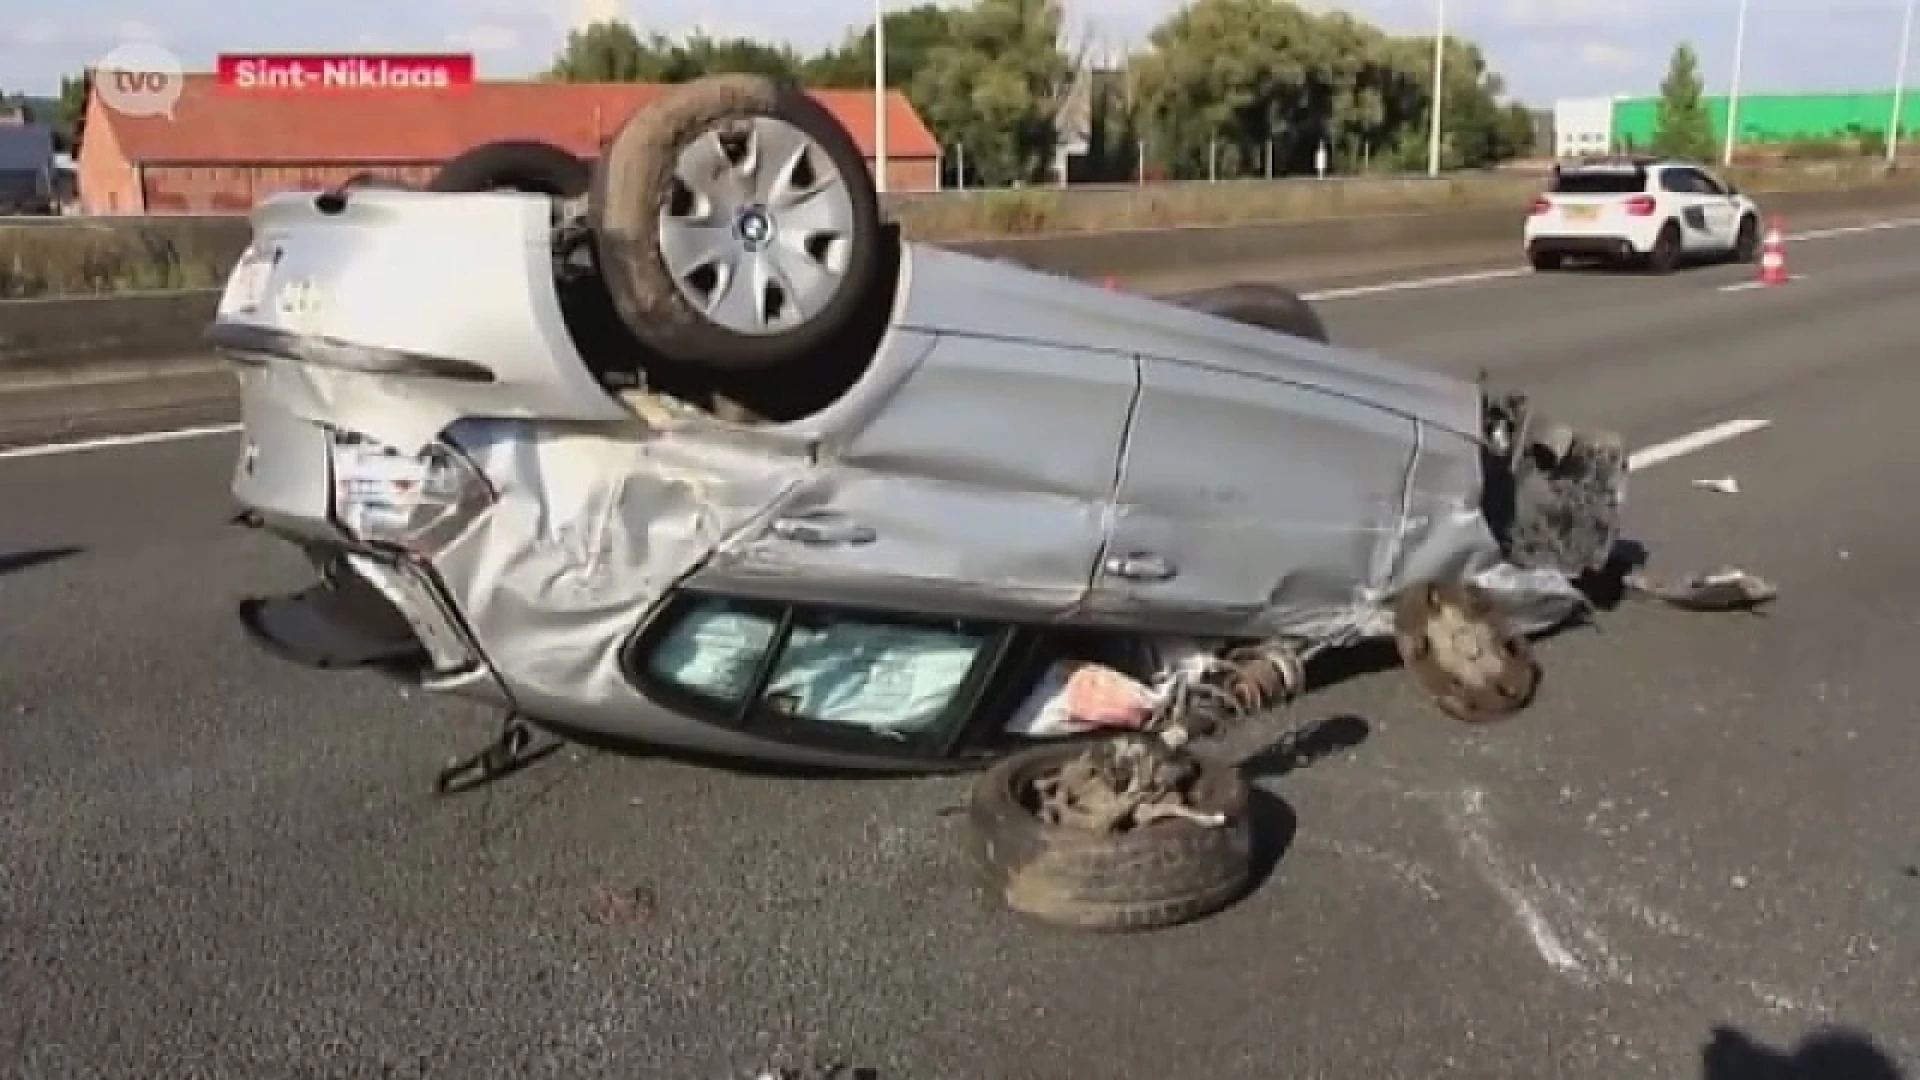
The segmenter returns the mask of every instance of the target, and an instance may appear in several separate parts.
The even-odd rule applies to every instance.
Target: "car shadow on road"
[[[1716,1028],[1702,1051],[1702,1080],[1905,1080],[1906,1074],[1868,1035],[1844,1028],[1826,1028],[1809,1035],[1790,1050],[1775,1050],[1730,1027]]]
[[[1283,799],[1258,785],[1249,785],[1248,820],[1251,827],[1252,851],[1250,874],[1242,898],[1260,891],[1278,869],[1292,846],[1298,830],[1298,819],[1290,805]]]
[[[1358,747],[1370,737],[1373,725],[1358,715],[1342,713],[1315,720],[1286,732],[1277,739],[1241,758],[1238,765],[1248,777],[1254,779],[1276,779],[1311,765],[1327,757]]]
[[[30,549],[0,554],[0,576],[33,568],[67,558],[80,553],[84,550],[78,547],[60,547],[56,548]]]

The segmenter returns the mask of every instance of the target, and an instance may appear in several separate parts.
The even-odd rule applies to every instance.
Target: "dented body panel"
[[[363,191],[331,213],[304,195],[275,196],[255,213],[256,244],[231,279],[210,335],[240,366],[246,440],[233,494],[267,528],[311,548],[339,547],[398,569],[363,568],[413,624],[442,619],[466,644],[424,677],[429,686],[496,701],[558,724],[669,746],[821,764],[864,764],[871,756],[754,734],[695,716],[645,688],[626,657],[668,600],[686,590],[962,619],[1250,638],[1289,636],[1312,650],[1386,632],[1384,599],[1417,580],[1512,577],[1482,512],[1481,391],[1470,383],[1078,282],[922,246],[904,248],[891,322],[860,379],[829,407],[794,423],[750,426],[604,388],[568,335],[550,266],[548,201],[532,196]],[[491,502],[430,552],[374,552],[342,522],[330,430],[358,433],[408,456],[449,444],[485,478]],[[1565,615],[1552,576],[1531,580],[1540,623]]]

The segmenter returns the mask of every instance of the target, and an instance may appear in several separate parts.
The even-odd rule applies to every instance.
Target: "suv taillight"
[[[1552,202],[1544,196],[1535,196],[1531,204],[1530,214],[1536,216],[1547,213],[1552,209]]]
[[[1656,200],[1650,195],[1637,195],[1627,200],[1624,207],[1629,215],[1639,217],[1650,216],[1655,212]]]

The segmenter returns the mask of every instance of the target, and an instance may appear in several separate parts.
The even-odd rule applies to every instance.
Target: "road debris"
[[[1698,479],[1693,482],[1693,486],[1723,494],[1738,494],[1740,490],[1736,477],[1729,475],[1718,479]]]
[[[589,922],[597,926],[631,925],[649,923],[657,912],[657,900],[651,889],[641,886],[620,888],[600,884],[591,891],[584,905],[585,913]]]
[[[879,1080],[879,1073],[876,1069],[852,1066],[844,1063],[836,1062],[830,1064],[809,1066],[804,1068],[782,1067],[766,1067],[755,1073],[753,1080]]]
[[[1116,739],[1100,744],[1069,760],[1056,772],[1038,777],[1033,783],[1039,819],[1048,824],[1102,833],[1121,832],[1173,817],[1210,828],[1225,825],[1226,815],[1193,810],[1188,797],[1200,771],[1197,760],[1154,737]]]
[[[1741,570],[1729,567],[1705,574],[1697,574],[1663,582],[1643,572],[1629,573],[1624,580],[1626,587],[1684,610],[1707,612],[1755,611],[1777,598],[1779,590],[1772,583]]]

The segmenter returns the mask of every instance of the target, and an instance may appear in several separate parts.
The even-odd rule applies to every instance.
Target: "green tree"
[[[615,21],[597,23],[571,32],[545,77],[557,82],[638,82],[681,83],[715,72],[743,72],[790,78],[798,76],[802,61],[789,49],[741,38],[715,38],[698,33],[677,41],[656,33],[642,39],[628,23]]]
[[[922,4],[915,7],[888,12],[885,16],[887,59],[888,85],[910,85],[927,66],[934,50],[953,41],[953,10],[933,4]],[[874,79],[874,33],[870,26],[806,61],[801,75],[809,86],[856,89],[872,87]]]
[[[1213,161],[1223,176],[1259,174],[1271,151],[1278,173],[1306,173],[1323,143],[1331,149],[1336,170],[1368,159],[1390,169],[1425,168],[1433,56],[1432,38],[1399,38],[1341,11],[1319,13],[1287,0],[1194,0],[1152,32],[1149,51],[1136,58],[1131,70],[1135,109],[1155,159],[1178,177],[1206,176]],[[1447,39],[1443,99],[1444,164],[1451,168],[1484,166],[1514,156],[1527,140],[1517,140],[1500,78],[1488,69],[1479,47],[1460,39]]]
[[[1670,62],[1668,73],[1661,86],[1652,151],[1657,154],[1705,161],[1713,157],[1718,147],[1711,115],[1704,98],[1704,86],[1699,72],[1698,57],[1691,45],[1683,43],[1676,47]]]
[[[603,21],[570,31],[563,45],[545,76],[550,80],[568,82],[643,82],[654,78],[659,69],[658,51],[651,42],[643,41],[629,24],[623,21]]]
[[[909,97],[945,144],[962,146],[970,170],[988,185],[1008,185],[1042,179],[1051,167],[1056,142],[1055,113],[1070,84],[1071,65],[1059,46],[1062,10],[1059,0],[978,0],[970,7],[952,10],[949,39],[935,48],[910,84]]]

